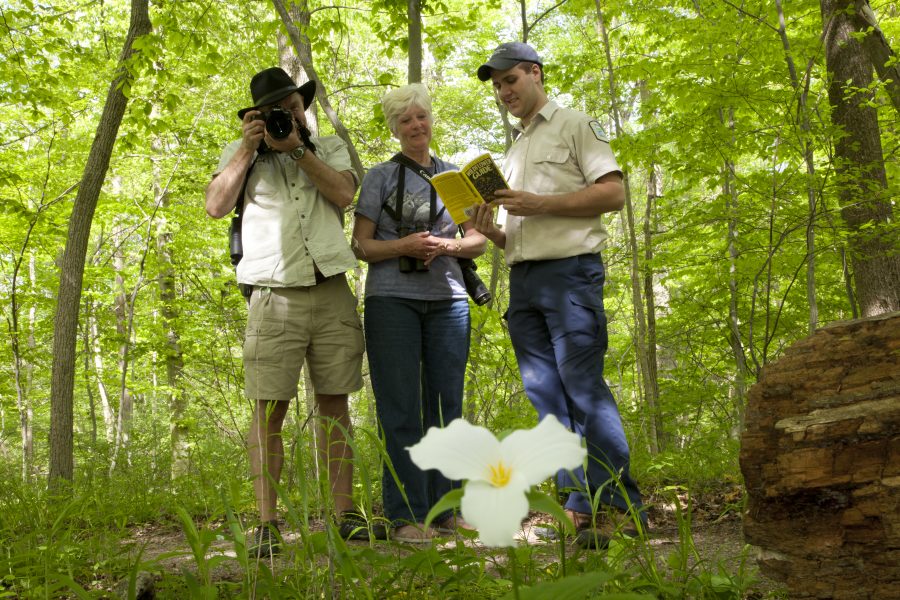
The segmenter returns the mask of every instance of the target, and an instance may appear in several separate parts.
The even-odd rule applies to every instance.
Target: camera
[[[294,126],[294,119],[292,113],[280,107],[274,106],[268,113],[256,115],[255,119],[264,120],[266,129],[269,135],[274,139],[280,140],[288,137],[292,131]]]
[[[473,259],[467,258],[458,258],[465,288],[470,297],[476,305],[481,306],[490,302],[492,298],[491,294],[477,273],[477,266]]]
[[[402,273],[421,272],[425,272],[429,271],[429,266],[425,265],[424,260],[408,256],[399,256],[399,271]],[[402,238],[414,232],[421,232],[430,231],[430,227],[423,224],[419,224],[412,228],[403,225],[399,229],[399,237]]]

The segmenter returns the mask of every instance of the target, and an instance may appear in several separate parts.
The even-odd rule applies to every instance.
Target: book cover
[[[431,181],[441,198],[448,212],[455,223],[460,224],[471,218],[475,206],[494,200],[494,192],[498,189],[510,189],[500,170],[489,154],[484,153],[463,166],[461,170],[445,171],[434,176]]]

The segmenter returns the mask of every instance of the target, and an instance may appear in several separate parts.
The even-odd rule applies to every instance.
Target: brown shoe
[[[391,535],[391,540],[402,543],[417,544],[427,544],[431,542],[432,538],[432,532],[431,528],[427,528],[421,523],[405,525],[396,528]]]
[[[575,540],[575,544],[581,548],[602,550],[608,547],[610,540],[609,531],[604,531],[591,514],[581,513],[566,509],[566,512],[573,523],[576,531]]]
[[[433,525],[435,532],[445,535],[451,535],[460,529],[471,531],[475,531],[476,528],[463,519],[460,515],[453,513]]]
[[[576,533],[575,543],[580,547],[592,549],[605,549],[609,544],[610,539],[616,536],[622,536],[632,538],[640,537],[640,533],[633,519],[626,513],[615,507],[605,506],[595,517],[591,515],[572,511],[567,512],[575,525]]]

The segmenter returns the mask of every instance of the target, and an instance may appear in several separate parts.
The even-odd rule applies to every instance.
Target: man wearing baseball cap
[[[351,204],[358,184],[345,143],[336,137],[313,137],[307,127],[306,112],[314,98],[316,85],[312,80],[298,87],[285,71],[276,67],[257,72],[249,84],[254,105],[238,111],[243,136],[226,147],[206,191],[206,211],[212,218],[224,218],[241,202],[243,255],[236,267],[238,283],[252,287],[243,353],[246,396],[253,401],[254,409],[248,444],[251,472],[261,523],[248,543],[254,557],[266,557],[279,551],[275,483],[279,482],[284,454],[281,431],[290,400],[296,396],[301,369],[307,363],[320,419],[318,434],[338,516],[352,509],[352,452],[343,433],[349,433],[348,394],[362,387],[361,367],[364,344],[356,300],[344,275],[358,264],[343,231],[343,211]]]
[[[511,190],[497,190],[498,201],[479,207],[474,220],[476,228],[503,250],[510,270],[509,332],[527,395],[541,418],[551,413],[587,440],[588,468],[575,472],[575,482],[563,471],[558,476],[560,488],[571,489],[565,507],[575,526],[579,546],[604,549],[613,534],[637,535],[646,523],[640,493],[629,472],[629,449],[618,408],[602,374],[607,342],[607,324],[603,302],[604,266],[600,253],[608,236],[601,215],[620,210],[624,204],[623,176],[599,121],[581,112],[565,108],[548,99],[544,86],[543,61],[528,43],[502,43],[476,72],[481,81],[491,80],[497,99],[517,118],[515,141],[506,153],[503,170]],[[502,229],[496,225],[493,212],[497,205],[505,207],[507,215]],[[600,510],[594,512],[592,500],[599,494]]]

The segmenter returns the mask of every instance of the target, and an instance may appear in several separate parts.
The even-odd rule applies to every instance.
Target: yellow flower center
[[[509,482],[512,471],[500,461],[496,466],[490,464],[490,483],[495,487],[505,487]]]

